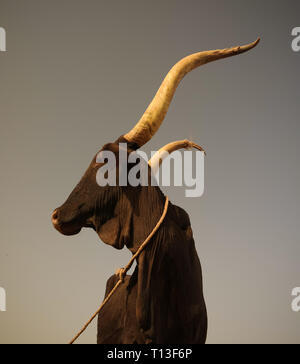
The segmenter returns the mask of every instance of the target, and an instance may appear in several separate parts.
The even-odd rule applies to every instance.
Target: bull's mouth
[[[68,236],[76,235],[81,232],[82,227],[72,226],[71,226],[68,224],[53,224],[56,230],[60,232],[62,234]]]

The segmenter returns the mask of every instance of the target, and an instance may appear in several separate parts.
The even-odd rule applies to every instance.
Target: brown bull
[[[207,315],[203,293],[201,268],[195,245],[188,215],[184,210],[170,203],[165,220],[147,247],[138,258],[136,268],[132,276],[126,276],[125,280],[99,315],[98,332],[98,343],[123,344],[127,343],[186,344],[205,343],[207,331]],[[125,186],[121,185],[100,187],[96,181],[97,170],[102,166],[95,156],[85,174],[64,204],[53,212],[52,221],[56,229],[64,235],[73,235],[79,233],[83,227],[93,228],[103,242],[120,250],[125,246],[134,254],[153,229],[163,212],[165,201],[165,197],[158,186]],[[116,157],[116,176],[122,166],[118,158],[120,143],[127,143],[128,153],[135,151],[149,141],[158,130],[165,116],[178,84],[187,73],[197,67],[209,62],[243,53],[255,47],[259,40],[249,45],[221,50],[202,52],[191,55],[183,59],[172,68],[164,80],[153,100],[136,126],[128,133],[120,137],[114,142],[105,145],[100,151],[112,151]],[[163,148],[170,152],[183,147],[197,146],[186,141],[172,143]],[[118,276],[114,275],[107,282],[106,296],[118,280]],[[149,164],[156,169],[160,162],[155,156]],[[134,166],[126,162],[128,171]]]

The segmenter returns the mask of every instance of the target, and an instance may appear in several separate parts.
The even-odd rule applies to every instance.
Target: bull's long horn
[[[259,43],[260,39],[250,44],[221,50],[206,51],[193,54],[184,58],[176,64],[169,72],[162,83],[154,98],[148,107],[140,120],[132,130],[123,137],[128,141],[134,143],[141,147],[151,139],[158,130],[164,119],[177,87],[179,83],[186,74],[192,70],[200,66],[213,61],[224,58],[229,57],[243,53],[255,47]]]
[[[175,151],[181,149],[190,149],[194,148],[199,150],[203,152],[206,156],[206,153],[204,149],[200,146],[193,142],[186,139],[185,140],[177,141],[168,144],[163,147],[153,155],[153,156],[149,161],[148,163],[154,173],[155,174],[165,158],[170,154]]]

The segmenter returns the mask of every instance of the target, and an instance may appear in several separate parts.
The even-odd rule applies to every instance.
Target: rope
[[[145,248],[160,227],[164,220],[166,216],[168,210],[169,200],[167,196],[166,197],[165,204],[163,212],[160,219],[150,234],[146,239],[141,245],[137,251],[132,257],[128,263],[125,268],[122,268],[118,271],[119,279],[115,286],[104,300],[96,312],[92,316],[89,320],[83,327],[70,342],[69,344],[73,344],[81,335],[87,328],[92,322],[112,296],[118,288],[124,281],[125,276],[128,271],[131,267],[135,259],[138,258],[141,253]]]

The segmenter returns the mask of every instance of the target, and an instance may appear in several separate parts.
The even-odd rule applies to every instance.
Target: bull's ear
[[[133,210],[131,206],[128,202],[125,194],[118,202],[116,207],[112,216],[105,221],[97,230],[97,232],[100,238],[104,243],[112,246],[118,249],[122,249],[126,243],[130,242],[132,238],[132,226]],[[124,215],[124,210],[126,212]]]

